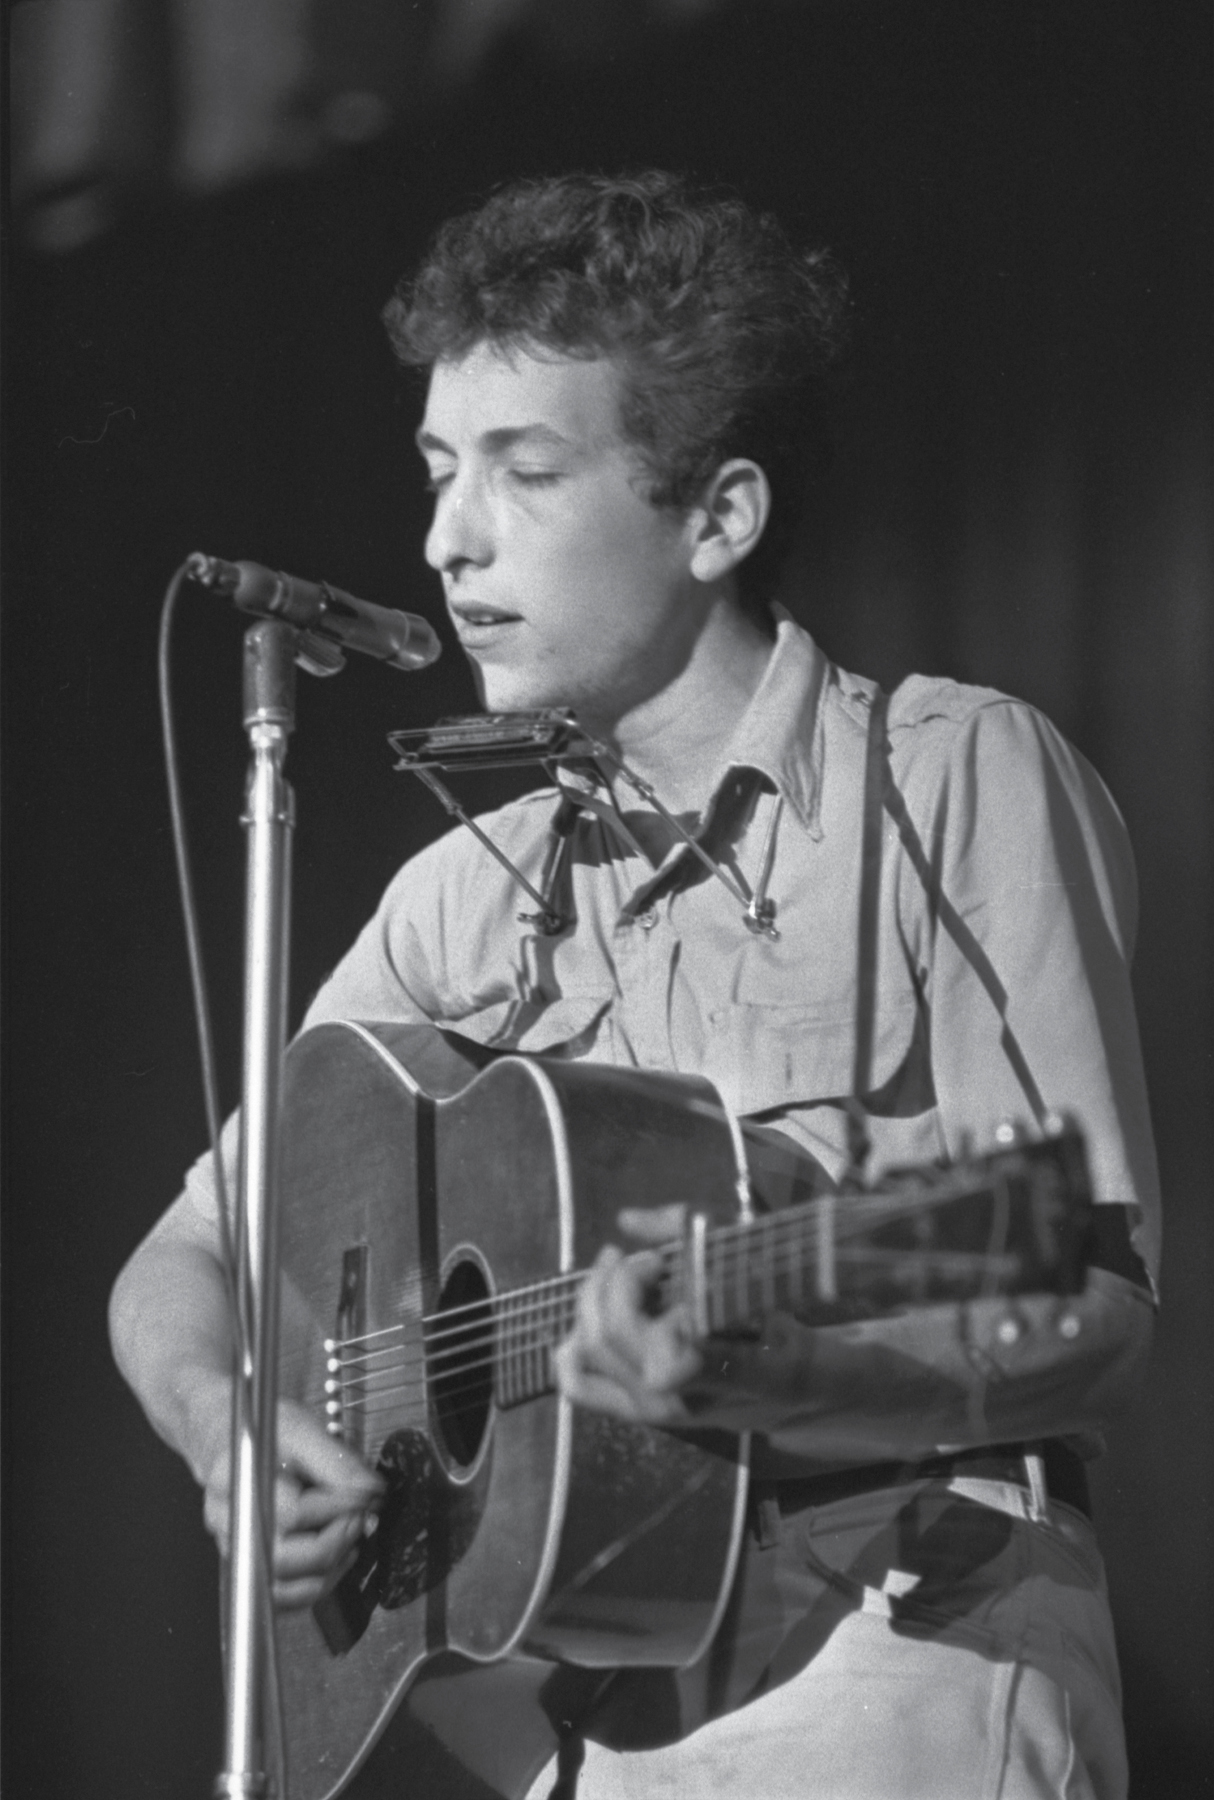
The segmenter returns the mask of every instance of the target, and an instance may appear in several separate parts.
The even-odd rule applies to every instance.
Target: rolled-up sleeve
[[[1123,822],[1099,777],[1043,717],[1024,704],[940,683],[891,704],[884,897],[896,896],[897,938],[913,976],[927,1036],[930,1108],[939,1142],[948,1155],[989,1147],[1002,1121],[1033,1123],[1050,1111],[1073,1114],[1086,1136],[1095,1198],[1141,1209],[1134,1246],[1154,1278],[1160,1233],[1158,1180],[1129,974],[1136,917],[1135,869]],[[982,1341],[990,1370],[1002,1355],[995,1311],[977,1302],[963,1327],[958,1309],[930,1308],[904,1316],[817,1329],[780,1313],[768,1320],[757,1343],[710,1343],[704,1373],[688,1392],[712,1425],[748,1425],[766,1436],[765,1456],[877,1458],[910,1453],[916,1445],[991,1441],[1103,1427],[1130,1394],[1149,1334],[1149,1302],[1140,1288],[1098,1270],[1081,1302],[1085,1321],[1075,1344],[1043,1329],[1028,1331],[989,1388],[976,1380],[963,1344]],[[891,963],[878,961],[878,992],[892,980]]]
[[[405,864],[387,886],[378,908],[309,1004],[303,1023],[303,1029],[339,1019],[424,1022],[444,1014],[442,974],[446,908],[441,866],[447,840],[442,840]]]
[[[424,1022],[442,1013],[442,1000],[425,947],[442,929],[445,908],[442,874],[446,840],[441,840],[403,866],[390,883],[376,911],[309,1004],[301,1029],[337,1020]],[[217,1219],[218,1206],[212,1154],[208,1149],[187,1171],[184,1193],[206,1219]],[[221,1146],[229,1203],[233,1203],[237,1173],[240,1113],[234,1112],[224,1124]]]
[[[996,700],[981,706],[948,733],[953,740],[941,768],[938,734],[925,724],[919,755],[912,745],[901,780],[895,754],[892,809],[904,859],[901,886],[928,1010],[932,1072],[943,1137],[953,1152],[966,1134],[981,1146],[1004,1119],[1031,1121],[1044,1110],[1074,1114],[1086,1135],[1096,1199],[1137,1204],[1143,1211],[1136,1246],[1153,1275],[1158,1267],[1160,1229],[1158,1180],[1129,972],[1136,918],[1136,884],[1132,854],[1121,817],[1097,774],[1037,711],[1019,702]]]

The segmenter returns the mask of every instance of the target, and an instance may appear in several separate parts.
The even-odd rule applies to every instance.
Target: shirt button
[[[658,916],[655,908],[651,907],[637,915],[637,923],[646,931],[652,930],[658,921]]]

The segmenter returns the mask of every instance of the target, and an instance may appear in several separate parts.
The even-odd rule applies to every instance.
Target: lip
[[[476,626],[460,625],[457,629],[457,636],[460,644],[468,652],[478,651],[485,652],[498,643],[507,635],[510,628],[519,621],[505,620],[497,623]]]
[[[518,621],[521,616],[508,609],[490,603],[471,600],[449,601],[449,610],[460,623],[475,626]]]
[[[450,610],[460,642],[468,647],[487,644],[513,626],[522,622],[520,615],[490,604],[467,601],[451,605]]]

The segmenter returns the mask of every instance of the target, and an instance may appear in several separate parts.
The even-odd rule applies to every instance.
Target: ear
[[[724,462],[708,482],[693,512],[693,539],[690,571],[697,580],[707,583],[726,577],[755,548],[766,526],[772,504],[770,487],[763,469],[750,459],[738,458]]]

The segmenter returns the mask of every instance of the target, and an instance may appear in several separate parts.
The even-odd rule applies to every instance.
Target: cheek
[[[596,660],[604,654],[648,639],[678,586],[677,546],[666,519],[649,506],[617,501],[594,507],[581,506],[540,519],[516,520],[514,574],[519,583],[520,600],[535,630],[528,644],[528,654],[543,662],[577,649]]]

